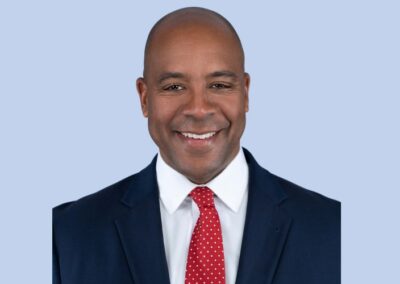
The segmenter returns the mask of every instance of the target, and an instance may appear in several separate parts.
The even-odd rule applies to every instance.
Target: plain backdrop
[[[150,162],[157,150],[147,132],[147,121],[142,117],[134,80],[141,75],[144,43],[149,29],[164,14],[184,6],[200,6],[214,9],[230,20],[242,39],[246,55],[246,70],[251,74],[250,109],[242,142],[255,156],[259,163],[272,172],[296,183],[342,202],[342,261],[343,283],[400,283],[399,269],[400,165],[399,103],[400,89],[400,6],[398,1],[376,0],[294,1],[126,1],[119,0],[17,1],[0,2],[0,191],[0,283],[51,283],[51,207],[94,192],[140,170]]]

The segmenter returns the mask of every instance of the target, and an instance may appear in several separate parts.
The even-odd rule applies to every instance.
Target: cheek
[[[161,136],[163,132],[170,129],[170,125],[171,121],[174,116],[174,106],[168,100],[164,99],[153,99],[149,101],[149,112],[148,119],[149,129],[152,135]]]
[[[224,102],[221,104],[221,108],[231,123],[235,125],[235,128],[240,127],[244,124],[246,111],[246,107],[244,98],[240,98],[238,95],[238,97],[232,98],[232,100]]]

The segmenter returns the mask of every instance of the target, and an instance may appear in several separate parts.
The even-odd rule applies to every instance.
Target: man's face
[[[197,184],[206,183],[220,173],[238,153],[240,145],[240,139],[245,127],[245,114],[248,110],[248,99],[249,77],[243,70],[242,57],[237,43],[231,34],[224,32],[212,30],[208,27],[194,26],[190,27],[182,27],[162,33],[156,37],[149,53],[145,78],[137,79],[137,87],[140,97],[143,114],[148,118],[148,126],[151,137],[158,146],[163,159],[172,167]]]

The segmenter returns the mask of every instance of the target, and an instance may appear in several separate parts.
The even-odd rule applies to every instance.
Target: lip
[[[190,147],[199,149],[200,148],[204,148],[211,147],[215,142],[218,137],[221,130],[211,130],[209,131],[176,131],[176,134],[179,140],[186,145]],[[195,134],[200,135],[212,132],[216,133],[212,136],[208,138],[204,139],[196,139],[187,137],[182,134],[182,132],[187,133],[191,133]]]
[[[213,132],[217,132],[216,133],[220,131],[221,130],[215,130],[199,131],[193,131],[189,130],[187,131],[177,131],[175,132],[184,133],[191,133],[195,134],[200,135]]]

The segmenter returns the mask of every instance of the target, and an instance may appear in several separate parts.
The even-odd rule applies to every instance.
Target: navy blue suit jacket
[[[53,284],[96,284],[107,283],[130,284],[169,284],[169,278],[163,241],[155,163],[156,156],[149,166],[139,172],[96,193],[76,201],[60,205],[53,210]],[[249,190],[248,203],[236,284],[340,284],[340,203],[314,192],[307,190],[276,176],[259,166],[251,154],[245,148],[244,150],[249,169]]]

